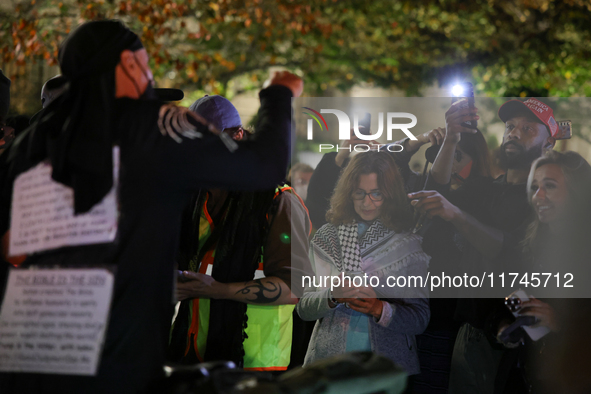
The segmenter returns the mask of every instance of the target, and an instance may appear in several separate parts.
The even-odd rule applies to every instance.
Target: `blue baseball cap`
[[[192,111],[204,117],[208,121],[214,125],[218,130],[222,131],[226,129],[238,127],[242,126],[242,122],[237,110],[230,101],[223,97],[218,95],[211,96],[207,95],[195,101],[189,108]]]

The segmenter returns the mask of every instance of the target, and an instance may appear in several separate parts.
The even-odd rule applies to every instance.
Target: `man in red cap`
[[[531,98],[525,101],[517,100],[510,100],[501,106],[498,113],[499,117],[506,125],[501,152],[502,165],[507,169],[507,182],[512,183],[525,183],[532,162],[546,150],[552,149],[555,143],[555,137],[558,130],[558,125],[554,117],[552,108],[535,98]]]

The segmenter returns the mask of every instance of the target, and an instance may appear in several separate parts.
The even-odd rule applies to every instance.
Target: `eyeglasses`
[[[369,193],[365,192],[364,190],[358,189],[358,190],[354,192],[351,196],[353,200],[364,200],[367,195],[369,195],[370,200],[375,201],[382,201],[383,199],[383,194],[379,191],[373,191]]]
[[[222,131],[226,134],[233,139],[234,139],[239,136],[240,131],[245,133],[243,135],[245,136],[249,133],[245,130],[244,130],[242,126],[237,126],[239,127],[227,128],[226,128]]]

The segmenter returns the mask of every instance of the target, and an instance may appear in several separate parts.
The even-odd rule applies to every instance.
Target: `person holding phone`
[[[382,277],[415,275],[426,277],[429,258],[422,250],[420,237],[409,232],[412,220],[410,206],[406,200],[402,179],[391,155],[375,152],[365,152],[354,157],[344,171],[335,190],[328,215],[329,222],[318,230],[311,241],[310,258],[316,275],[338,276],[345,272],[352,276],[375,275]],[[404,367],[408,375],[416,374],[420,372],[415,336],[423,331],[427,325],[430,315],[426,288],[415,289],[411,296],[400,288],[389,288],[385,292],[379,287],[347,285],[332,290],[329,286],[308,285],[296,308],[301,318],[308,321],[317,320],[309,345],[304,365],[320,359],[350,351],[370,350],[383,355]]]
[[[525,238],[521,243],[522,248],[514,260],[521,265],[523,271],[536,272],[575,272],[575,279],[583,277],[581,269],[587,266],[591,248],[588,241],[588,235],[591,231],[591,210],[588,203],[591,199],[591,165],[577,153],[572,151],[562,152],[550,151],[533,162],[527,183],[528,201],[535,214],[527,226]],[[591,346],[585,339],[589,325],[581,316],[587,316],[591,306],[586,299],[540,299],[530,296],[528,301],[521,303],[518,316],[534,316],[537,322],[530,327],[546,327],[552,333],[538,341],[533,342],[523,333],[521,341],[504,344],[510,348],[517,348],[511,352],[513,358],[506,357],[509,363],[501,374],[497,375],[496,384],[500,393],[515,385],[515,381],[524,382],[522,392],[539,392],[540,388],[556,387],[565,392],[577,392],[577,384],[587,381],[587,388],[591,386],[587,378],[580,373],[580,365],[576,365],[577,354],[585,354],[583,348]],[[497,324],[497,339],[501,336],[511,321],[503,321]],[[565,372],[559,377],[551,372],[559,370]],[[559,392],[550,388],[549,392]]]
[[[428,149],[436,149],[436,157],[428,175],[424,193],[435,200],[440,191],[443,205],[460,209],[482,220],[486,220],[481,214],[483,210],[479,204],[483,197],[490,189],[493,180],[490,175],[490,157],[485,138],[479,130],[466,127],[467,122],[474,122],[478,120],[477,109],[466,105],[461,101],[456,101],[446,113],[445,127],[440,128],[444,137],[434,146]],[[421,374],[413,377],[416,393],[447,393],[454,345],[461,324],[455,318],[457,299],[433,297],[431,301],[431,320],[425,332],[417,338],[421,363]],[[423,250],[432,257],[430,272],[448,273],[458,265],[463,253],[463,238],[457,229],[442,217],[430,217],[424,212],[416,228],[424,235]]]

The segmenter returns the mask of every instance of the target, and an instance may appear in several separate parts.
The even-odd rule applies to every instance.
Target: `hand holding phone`
[[[452,105],[458,101],[464,100],[463,102],[458,104],[460,109],[474,109],[474,93],[472,84],[469,82],[465,82],[457,85],[461,87],[461,92],[459,95],[452,97]],[[462,126],[471,129],[477,129],[477,120],[472,119],[462,123]]]
[[[505,298],[505,304],[516,318],[525,317],[536,319],[530,324],[535,324],[538,322],[536,317],[531,315],[522,317],[521,312],[525,309],[523,305],[530,302],[530,298],[523,290],[519,289]],[[530,338],[534,341],[536,341],[540,339],[551,331],[550,327],[542,326],[532,327],[528,324],[527,326],[523,326],[523,328]]]

